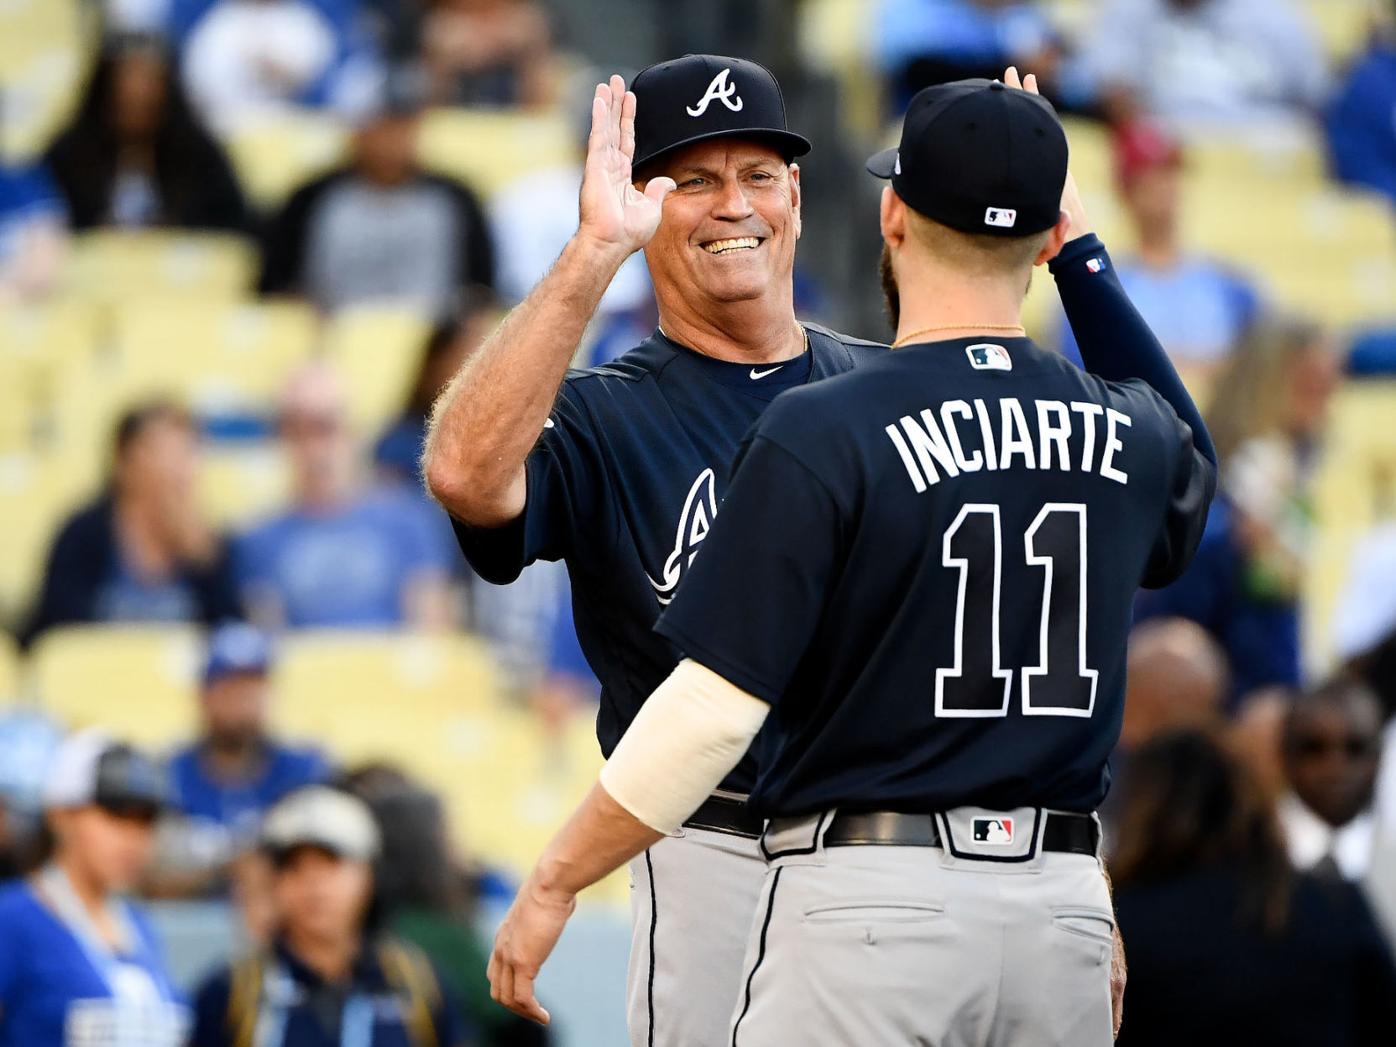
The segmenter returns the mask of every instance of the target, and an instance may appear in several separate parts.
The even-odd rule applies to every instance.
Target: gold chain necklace
[[[1014,332],[1025,337],[1026,332],[1022,325],[986,324],[953,324],[923,328],[897,339],[891,344],[891,348],[897,348],[927,334],[966,329],[996,331]]]

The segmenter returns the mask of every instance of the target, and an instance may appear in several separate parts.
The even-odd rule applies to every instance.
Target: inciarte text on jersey
[[[992,400],[947,400],[936,407],[903,416],[884,430],[894,446],[916,491],[920,494],[943,479],[974,472],[1019,469],[1098,472],[1101,477],[1126,485],[1129,476],[1119,467],[1118,455],[1124,450],[1123,432],[1133,425],[1129,415],[1094,402],[1047,400],[1021,401],[1013,396]],[[1079,451],[1074,454],[1070,445],[1074,435],[1080,435]]]
[[[701,544],[707,536],[717,513],[717,505],[714,469],[708,468],[699,474],[687,493],[677,525],[673,547],[663,566],[660,579],[647,575],[661,605],[666,605],[671,601],[684,573],[691,564]]]

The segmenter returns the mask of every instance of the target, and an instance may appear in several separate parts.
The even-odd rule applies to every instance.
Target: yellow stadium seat
[[[211,522],[220,529],[235,530],[274,513],[286,504],[290,491],[289,467],[280,445],[275,440],[207,446],[201,454],[198,488],[199,502]]]
[[[105,370],[113,394],[123,399],[162,393],[179,396],[195,409],[212,412],[264,409],[278,397],[292,371],[314,353],[317,335],[317,318],[307,306],[289,302],[253,304],[146,300],[121,308],[115,315],[112,347]]]
[[[1380,0],[1301,0],[1311,25],[1317,32],[1325,52],[1333,66],[1340,66],[1362,49],[1367,41],[1371,20]]]
[[[185,299],[239,299],[252,289],[258,262],[255,247],[248,239],[232,234],[207,232],[104,230],[84,233],[74,239],[67,271],[68,287],[77,296],[101,303],[120,304],[137,299],[163,296]]]
[[[345,379],[349,398],[351,419],[360,433],[375,434],[400,414],[419,370],[431,324],[416,311],[394,306],[359,306],[338,313],[327,325],[323,348],[326,357]]]
[[[423,121],[418,151],[422,164],[465,183],[482,196],[489,196],[525,172],[575,162],[579,147],[577,136],[563,116],[550,114],[538,115],[456,108],[430,110]]]
[[[197,723],[196,684],[201,648],[197,630],[180,627],[81,626],[58,629],[41,635],[31,655],[31,685],[41,706],[72,728],[99,725],[118,737],[149,747],[166,747],[193,736]]]
[[[0,122],[0,157],[19,163],[39,153],[66,119],[84,85],[84,76],[91,24],[79,0],[7,0],[0,8],[0,81],[4,94],[4,120]]]
[[[21,682],[19,655],[17,647],[13,639],[7,633],[0,633],[0,704],[10,704],[20,696]]]
[[[67,515],[92,493],[87,480],[76,471],[58,467],[48,457],[30,454],[0,455],[0,532],[4,537],[4,554],[0,556],[0,616],[15,621],[28,612],[43,571],[54,534]]]
[[[277,207],[299,186],[337,164],[344,156],[348,132],[344,124],[331,115],[316,110],[293,110],[273,114],[232,132],[226,143],[243,187],[255,205],[265,210]]]
[[[96,311],[81,303],[66,303],[30,306],[15,305],[0,310],[0,454],[38,450],[53,437],[60,405],[75,374],[92,367],[97,354],[98,330]]]

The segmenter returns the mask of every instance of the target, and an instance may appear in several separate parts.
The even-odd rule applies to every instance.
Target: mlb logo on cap
[[[986,225],[999,228],[1013,228],[1017,221],[1017,211],[1009,208],[990,207],[986,210],[985,221]]]
[[[967,346],[966,351],[971,367],[981,370],[992,370],[1011,371],[1013,366],[1012,360],[1006,348],[1002,345],[990,343],[983,343]]]
[[[977,843],[991,845],[1008,845],[1012,844],[1014,836],[1013,830],[1014,822],[1012,818],[975,818],[972,823],[973,840]]]

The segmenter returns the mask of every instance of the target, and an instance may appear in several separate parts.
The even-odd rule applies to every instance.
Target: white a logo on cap
[[[743,101],[736,93],[736,85],[729,82],[730,68],[724,68],[710,83],[704,95],[695,106],[687,107],[686,112],[693,117],[701,117],[705,112],[712,101],[721,101],[730,111],[739,112],[743,107]]]
[[[1012,228],[1016,225],[1017,211],[1013,209],[990,207],[986,210],[985,225],[1003,228]]]

